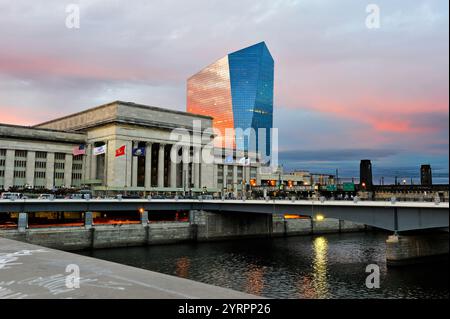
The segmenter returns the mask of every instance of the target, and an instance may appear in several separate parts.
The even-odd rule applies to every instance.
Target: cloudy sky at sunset
[[[398,175],[404,177],[416,176],[421,163],[431,163],[437,175],[448,181],[449,121],[449,82],[448,1],[308,0],[252,0],[128,1],[0,0],[0,122],[29,125],[116,100],[130,101],[185,111],[186,79],[203,67],[228,53],[264,40],[275,59],[275,90],[274,123],[279,129],[280,156],[286,168],[333,172],[338,167],[345,176],[357,176],[359,159],[372,158],[376,176]],[[80,29],[65,28],[66,4],[79,3],[81,11]],[[381,11],[381,28],[372,30],[366,27],[366,6],[369,2],[377,4]]]

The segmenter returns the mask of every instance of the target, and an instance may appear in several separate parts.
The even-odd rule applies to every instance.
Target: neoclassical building
[[[259,165],[257,156],[253,154],[237,154],[234,150],[225,154],[224,150],[212,146],[213,134],[205,134],[204,130],[212,128],[212,117],[120,101],[110,103],[30,127],[0,124],[0,189],[7,190],[12,187],[45,188],[49,189],[87,186],[97,192],[179,192],[184,191],[218,193],[232,192],[236,194],[242,190],[245,184],[259,183],[258,169]],[[178,130],[183,133],[190,143],[181,143],[175,137]],[[245,156],[252,158],[250,163],[240,160]]]

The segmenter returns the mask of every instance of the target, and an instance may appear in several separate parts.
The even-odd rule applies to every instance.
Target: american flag
[[[75,156],[87,154],[86,153],[85,145],[80,145],[73,148],[73,155]]]

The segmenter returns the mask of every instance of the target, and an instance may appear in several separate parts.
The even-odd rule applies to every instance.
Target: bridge
[[[314,218],[319,215],[329,218],[333,218],[355,222],[391,231],[406,231],[449,227],[449,203],[409,202],[351,201],[335,201],[287,200],[204,200],[148,199],[124,199],[120,200],[110,199],[95,199],[85,200],[81,199],[69,200],[65,199],[45,200],[0,200],[0,213],[11,212],[27,213],[32,212],[89,212],[106,211],[110,212],[119,211],[165,211],[169,210],[206,211],[232,214],[243,213],[268,214],[297,214]]]
[[[404,202],[386,201],[286,200],[202,200],[170,199],[72,199],[40,200],[23,199],[19,200],[0,200],[0,215],[6,213],[18,213],[18,225],[15,233],[6,233],[10,238],[28,241],[38,238],[53,246],[57,242],[64,249],[69,249],[72,241],[93,248],[109,245],[129,245],[154,243],[161,239],[161,233],[167,234],[168,230],[165,225],[160,230],[148,222],[152,212],[175,211],[190,211],[189,220],[184,230],[176,229],[176,234],[170,234],[171,239],[183,234],[185,240],[211,240],[252,235],[275,236],[275,216],[293,215],[310,216],[311,228],[323,219],[334,219],[362,224],[393,232],[387,241],[386,260],[392,264],[437,255],[448,255],[449,202]],[[84,222],[75,231],[73,226],[45,233],[28,229],[28,214],[38,212],[74,212],[83,213]],[[93,213],[133,212],[140,214],[140,219],[134,227],[122,227],[112,230],[93,224]],[[4,230],[0,236],[4,236]]]

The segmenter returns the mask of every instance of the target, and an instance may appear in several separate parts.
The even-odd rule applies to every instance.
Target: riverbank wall
[[[368,227],[360,224],[329,218],[318,221],[310,218],[287,218],[283,215],[255,214],[238,213],[234,214],[215,213],[203,211],[191,211],[189,221],[183,222],[149,222],[143,219],[141,224],[133,224],[97,225],[89,223],[85,226],[79,227],[24,228],[0,230],[0,237],[12,239],[52,248],[70,251],[86,249],[107,248],[180,243],[185,242],[199,242],[248,238],[262,238],[296,236],[331,233],[365,231]]]

